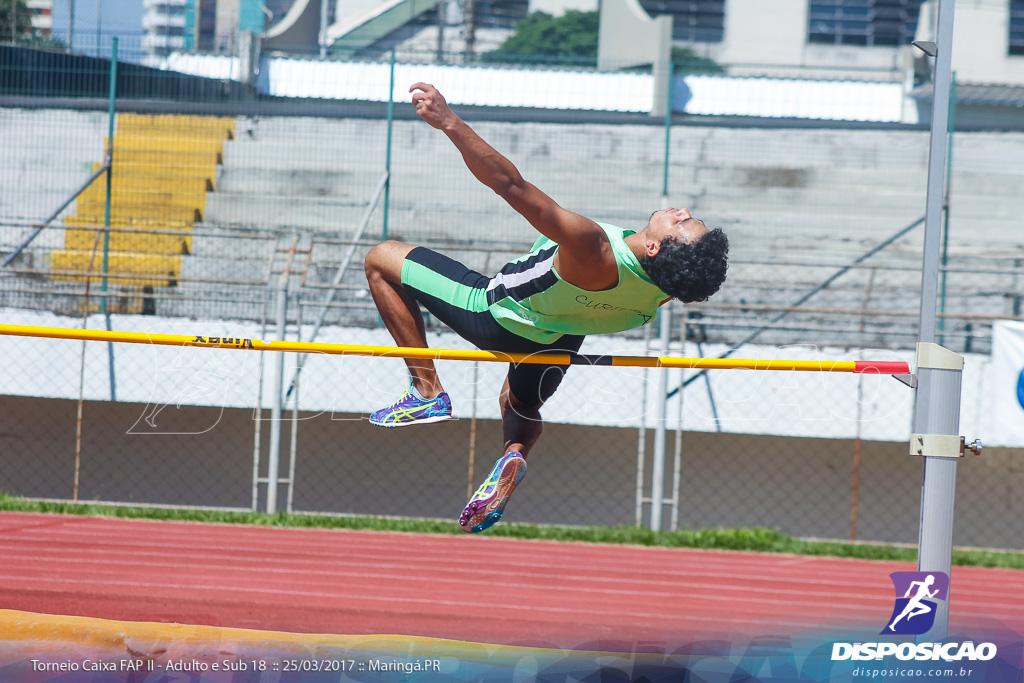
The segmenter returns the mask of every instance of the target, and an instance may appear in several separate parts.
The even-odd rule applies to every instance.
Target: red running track
[[[486,535],[454,536],[146,521],[0,512],[0,608],[127,621],[157,621],[307,633],[412,635],[501,644],[608,650],[624,647],[669,648],[700,639],[792,635],[820,631],[877,634],[893,608],[893,590],[888,573],[916,569],[904,563],[783,555],[503,539]],[[1024,634],[1024,571],[958,567],[952,573],[950,631],[955,634],[977,627],[999,627]]]

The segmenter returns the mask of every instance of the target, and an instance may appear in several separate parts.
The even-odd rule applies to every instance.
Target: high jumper
[[[638,232],[595,221],[566,209],[522,177],[512,162],[495,150],[451,110],[441,93],[432,85],[420,82],[410,88],[418,117],[450,138],[474,176],[508,203],[541,234],[530,252],[505,264],[495,276],[488,277],[436,252],[394,240],[375,246],[366,256],[365,268],[370,290],[383,322],[399,347],[428,348],[420,304],[462,337],[482,350],[529,354],[551,352],[576,354],[587,335],[618,332],[642,326],[655,318],[659,307],[674,298],[686,303],[704,301],[720,289],[726,277],[729,243],[721,228],[710,230],[687,209],[670,208],[656,211]],[[458,521],[465,532],[484,531],[501,518],[509,498],[526,473],[525,459],[542,432],[541,408],[560,384],[567,366],[512,362],[499,398],[505,448],[481,486],[473,493]],[[396,427],[450,420],[453,407],[430,358],[405,358],[412,384],[397,402],[370,415],[372,425]]]

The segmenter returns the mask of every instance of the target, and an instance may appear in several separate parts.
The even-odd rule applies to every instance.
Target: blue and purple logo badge
[[[944,601],[948,598],[949,576],[942,572],[894,572],[889,576],[893,581],[896,597],[893,613],[881,634],[920,635],[929,631],[933,625],[939,600]]]
[[[1024,369],[1022,369],[1020,374],[1018,378],[1017,391],[1017,398],[1018,402],[1022,409],[1024,409]]]

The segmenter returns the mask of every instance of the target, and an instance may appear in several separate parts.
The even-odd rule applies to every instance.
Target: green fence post
[[[106,186],[103,257],[101,292],[101,312],[105,319],[107,330],[111,330],[111,325],[107,299],[110,231],[112,192],[112,171],[114,127],[118,48],[118,37],[113,37],[112,42],[112,52],[110,64],[108,119],[108,132]],[[116,401],[116,386],[114,370],[114,359],[113,342],[108,342],[108,363],[111,401]]]
[[[384,193],[383,220],[382,239],[386,240],[388,235],[388,224],[390,195],[392,138],[393,134],[394,102],[395,69],[396,55],[394,47],[390,56],[390,70],[387,115],[386,171],[387,177]]]
[[[109,249],[109,232],[111,217],[112,169],[112,163],[108,163],[105,178],[106,184],[103,252],[101,294],[101,313],[107,315],[107,301],[108,279],[107,280]],[[108,162],[112,162],[114,129],[114,111],[117,65],[118,38],[114,37],[112,41],[112,54],[110,65],[108,106],[108,133],[107,158]]]

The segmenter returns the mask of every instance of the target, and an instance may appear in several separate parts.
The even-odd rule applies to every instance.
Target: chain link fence
[[[444,135],[417,120],[403,92],[418,79],[434,82],[478,132],[559,204],[595,219],[638,230],[666,201],[726,230],[732,243],[729,279],[710,303],[674,308],[662,340],[657,322],[627,334],[588,338],[583,353],[791,358],[818,360],[913,360],[919,301],[928,135],[921,127],[816,120],[737,119],[677,114],[670,123],[648,112],[654,93],[649,69],[619,73],[611,84],[593,70],[338,62],[273,65],[294,96],[281,97],[256,84],[127,66],[118,74],[113,121],[107,111],[109,62],[7,52],[0,63],[6,105],[0,108],[0,256],[0,309],[7,324],[390,346],[370,297],[361,265],[368,249],[385,237],[429,246],[489,275],[531,246],[536,231],[474,178]],[[36,498],[453,519],[502,449],[497,399],[505,369],[501,364],[441,361],[438,368],[458,420],[409,430],[380,430],[364,417],[396,399],[409,382],[401,359],[166,347],[0,336],[7,364],[0,377],[0,491]],[[650,523],[654,459],[665,457],[663,527],[769,526],[803,536],[914,543],[918,525],[921,461],[906,455],[913,392],[888,376],[577,367],[545,408],[546,428],[506,519],[515,522],[612,525]],[[967,356],[960,431],[983,439],[992,322],[1022,318],[1024,259],[1020,226],[1024,132],[955,134],[940,296],[940,343]],[[954,543],[971,546],[1021,547],[1022,444],[1005,443],[961,464]],[[430,345],[443,348],[469,347],[427,315]],[[592,95],[616,101],[584,107],[550,104]],[[370,90],[348,100],[337,87],[360,83]],[[566,82],[584,92],[565,98]],[[110,185],[103,169],[112,150]],[[267,495],[274,468],[280,483]]]

